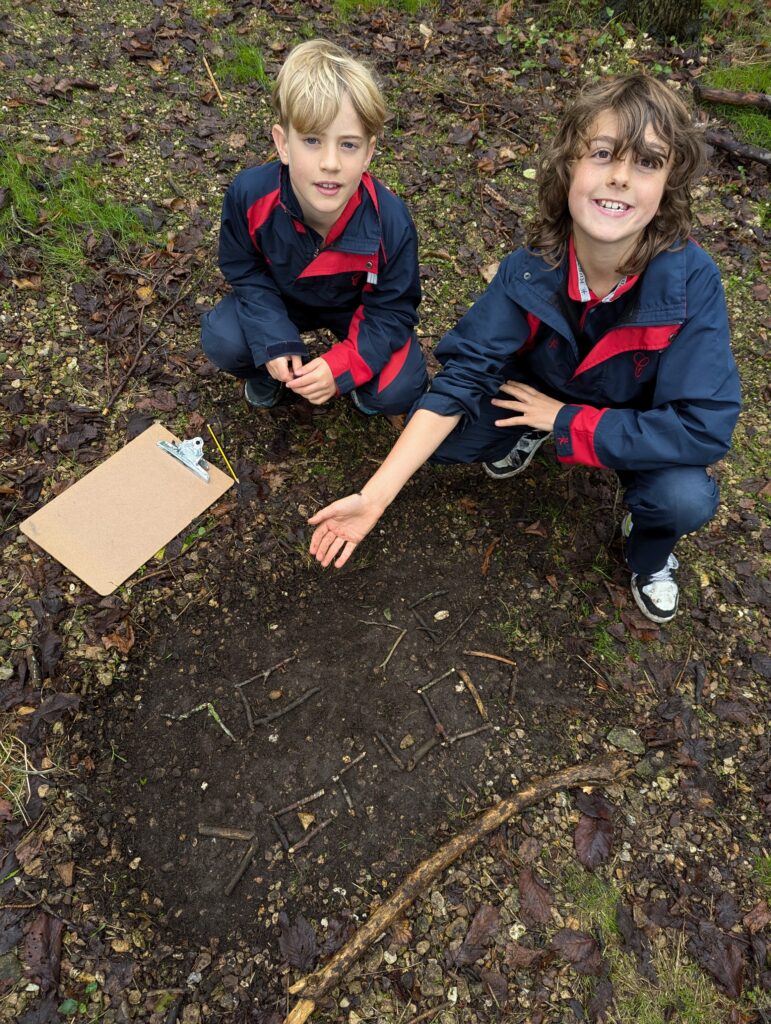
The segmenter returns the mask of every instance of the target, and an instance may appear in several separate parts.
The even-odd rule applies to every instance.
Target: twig
[[[591,663],[578,654],[574,655],[587,667],[598,676],[599,679],[604,683],[606,683],[606,679],[599,670],[594,667]]]
[[[367,755],[366,749],[360,753],[340,770],[337,774],[332,777],[333,781],[338,782],[339,777],[351,770],[354,766],[363,760]]]
[[[408,762],[406,770],[411,773],[415,768],[425,757],[431,750],[440,745],[440,740],[435,736],[433,736],[423,743],[415,752],[413,756]]]
[[[489,717],[488,713],[483,703],[480,695],[477,689],[473,683],[468,673],[463,670],[459,670],[458,674],[463,681],[467,689],[471,695],[481,716],[484,721],[488,721]]]
[[[480,733],[494,729],[494,725],[488,722],[483,725],[467,731],[448,737],[448,743],[451,745],[460,740],[472,737]]]
[[[376,909],[348,942],[318,971],[300,980],[288,988],[291,994],[301,994],[301,998],[285,1019],[284,1024],[304,1024],[325,994],[338,985],[353,965],[371,945],[447,868],[485,836],[499,828],[514,815],[562,790],[588,785],[600,785],[614,781],[629,768],[629,762],[620,756],[599,761],[571,766],[543,779],[522,787],[514,794],[482,813],[464,830],[452,838],[413,870],[388,899]]]
[[[771,95],[758,92],[743,92],[714,88],[707,88],[694,84],[694,95],[699,102],[705,101],[736,106],[753,106],[762,110],[771,111]]]
[[[348,790],[340,776],[336,776],[334,779],[339,788],[348,808],[350,814],[355,815],[355,809]]]
[[[451,633],[442,641],[437,646],[437,650],[441,649],[444,646],[460,632],[460,631],[472,617],[476,614],[479,609],[478,605],[465,617],[452,633]]]
[[[508,658],[491,653],[468,649],[463,651],[464,654],[472,656],[484,658],[500,662],[514,667],[518,667],[516,662]]]
[[[334,820],[330,818],[323,821],[314,829],[309,832],[297,843],[289,847],[286,854],[292,855],[305,847],[324,829]]]
[[[285,850],[289,850],[290,844],[286,834],[275,816],[269,814],[268,818],[269,822],[281,845]]]
[[[259,845],[259,840],[255,837],[251,842],[238,865],[234,874],[225,888],[224,892],[226,896],[230,896],[238,884],[243,875],[246,871],[251,861],[257,852]]]
[[[238,689],[237,691],[243,705],[247,720],[248,729],[250,733],[254,732],[254,722],[252,710],[242,690]]]
[[[295,659],[297,655],[294,655],[284,659],[275,665],[256,674],[239,683],[233,684],[237,687],[242,687],[261,678],[266,682],[272,673]]]
[[[444,741],[448,737],[445,728],[431,702],[427,694],[421,691],[420,696],[431,717],[434,722],[437,733],[441,736]]]
[[[264,725],[268,724],[284,716],[305,702],[311,697],[320,691],[321,687],[313,687],[306,691],[283,708],[255,720],[255,726]]]
[[[215,721],[231,740],[236,742],[236,738],[224,723],[214,706],[211,702],[204,702],[191,709],[187,712],[177,716],[165,713],[164,717],[177,721],[183,721],[189,718],[194,714],[201,711],[206,710],[211,718]]]
[[[315,800],[325,795],[325,789],[321,788],[311,794],[301,798],[294,802],[272,813],[277,818],[285,814],[298,809]]]
[[[414,609],[424,602],[433,598],[446,595],[449,591],[445,590],[437,590],[429,593],[418,599],[409,605],[408,606],[409,611]]]
[[[429,689],[452,674],[456,671],[453,666],[441,675],[431,680],[420,687],[416,691],[417,693],[421,693]]]
[[[235,473],[219,441],[213,431],[210,424],[207,423],[207,428],[231,475],[236,483],[240,483],[239,479]]]
[[[426,633],[429,638],[435,643],[437,642],[437,631],[428,625],[422,616],[415,608],[411,609],[413,615],[418,623],[418,627]]]
[[[210,81],[221,103],[225,106],[226,102],[218,86],[205,55],[202,55],[203,63]]]
[[[383,735],[379,732],[374,734],[375,738],[398,767],[400,770],[404,770],[405,767],[402,761],[391,747]]]
[[[690,641],[688,651],[681,670],[672,687],[673,692],[677,692],[687,667],[690,661],[694,642]]]
[[[227,839],[231,840],[249,841],[255,838],[255,832],[252,830],[248,830],[223,826],[212,826],[198,823],[198,835]]]
[[[408,631],[406,629],[402,629],[399,636],[391,648],[388,654],[382,663],[376,667],[375,671],[380,671],[384,670],[395,651]]]
[[[406,1024],[421,1024],[422,1021],[430,1019],[438,1013],[452,1007],[454,1004],[448,1001],[440,1004],[430,1009],[423,1012],[409,1020]]]
[[[155,338],[167,316],[174,310],[189,293],[197,282],[200,276],[199,274],[195,281],[182,288],[176,299],[163,311],[155,328],[139,346],[130,366],[123,378],[101,411],[104,416],[108,413],[130,379],[142,355],[151,341]]]

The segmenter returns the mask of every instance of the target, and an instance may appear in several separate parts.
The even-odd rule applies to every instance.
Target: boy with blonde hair
[[[279,402],[283,387],[316,406],[339,394],[348,394],[362,413],[396,415],[407,412],[427,386],[426,365],[415,331],[420,293],[416,230],[404,204],[367,171],[386,115],[383,98],[371,72],[342,48],[321,38],[294,47],[279,73],[272,94],[277,121],[271,132],[280,159],[239,173],[228,190],[223,205],[219,250],[219,267],[233,290],[202,318],[202,345],[211,361],[244,382],[244,394],[250,406],[268,408]],[[319,328],[327,328],[339,340],[320,356],[311,360],[300,334]]]
[[[709,256],[690,239],[690,187],[701,166],[703,143],[685,105],[667,86],[648,76],[634,75],[587,89],[566,113],[540,168],[538,212],[527,247],[504,258],[490,288],[436,348],[442,368],[384,463],[358,493],[335,502],[312,517],[311,551],[323,565],[342,566],[418,467],[430,457],[439,462],[481,462],[493,478],[514,477],[526,468],[540,444],[553,435],[558,460],[617,471],[629,512],[622,525],[634,599],[641,611],[657,624],[670,621],[678,609],[677,560],[672,551],[680,537],[703,526],[716,512],[719,488],[706,468],[727,452],[739,410],[739,380],[730,348],[727,312],[719,272]]]

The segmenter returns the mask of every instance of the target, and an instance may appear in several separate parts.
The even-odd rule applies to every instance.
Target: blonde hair
[[[618,137],[613,157],[619,157],[630,151],[640,156],[656,158],[644,140],[649,126],[667,148],[671,166],[659,209],[642,233],[634,249],[618,272],[625,274],[640,273],[656,255],[677,243],[685,244],[691,229],[691,185],[701,170],[704,156],[703,133],[695,126],[684,102],[662,83],[646,75],[636,74],[587,88],[566,112],[551,143],[542,156],[539,170],[538,211],[528,231],[527,245],[555,267],[564,257],[572,228],[568,199],[573,163],[585,151],[592,127],[601,113],[612,112],[618,120]]]
[[[348,95],[368,137],[379,136],[385,120],[385,104],[379,87],[371,71],[342,47],[323,39],[314,39],[294,47],[279,72],[272,93],[273,107],[280,124],[286,130],[291,126],[301,134],[314,131],[323,131],[337,115],[344,95]]]

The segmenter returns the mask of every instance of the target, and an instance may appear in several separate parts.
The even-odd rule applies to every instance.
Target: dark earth
[[[288,985],[329,958],[417,864],[528,780],[623,749],[630,771],[602,792],[564,791],[517,816],[438,879],[318,1006],[319,1022],[435,1022],[765,1024],[771,1021],[771,752],[769,748],[771,481],[768,464],[768,167],[715,149],[695,196],[694,234],[723,271],[746,402],[731,454],[717,467],[724,503],[710,526],[680,544],[682,612],[661,630],[634,609],[619,534],[622,498],[613,474],[559,466],[547,445],[522,479],[494,483],[478,467],[421,469],[344,571],[321,571],[307,555],[309,514],[366,481],[395,438],[388,423],[364,419],[344,400],[316,410],[300,402],[255,415],[198,349],[198,316],[224,293],[215,258],[222,191],[241,167],[269,158],[267,86],[293,43],[320,33],[373,60],[393,113],[372,169],[410,204],[421,238],[421,338],[427,353],[488,282],[497,260],[523,241],[540,141],[586,75],[645,68],[688,95],[710,69],[765,59],[768,20],[761,4],[712,10],[700,43],[659,42],[599,8],[440,3],[417,13],[387,8],[348,14],[325,3],[74,1],[11,5],[0,17],[0,227],[8,241],[0,257],[0,505],[0,1021],[279,1024],[294,1003]],[[102,599],[18,533],[19,522],[157,420],[182,437],[205,436],[208,459],[224,467],[207,438],[210,423],[241,482],[111,596]],[[144,234],[124,239],[80,212],[76,254],[63,266],[50,246],[66,213],[48,215],[75,165],[94,173],[92,191],[137,212]],[[727,109],[696,106],[696,116],[725,132],[736,131]],[[15,173],[25,168],[37,199],[25,222]],[[246,45],[265,63],[240,79],[237,58]],[[201,829],[238,830],[239,839],[202,834]],[[202,64],[206,54],[224,105]],[[236,874],[252,840],[254,858]]]

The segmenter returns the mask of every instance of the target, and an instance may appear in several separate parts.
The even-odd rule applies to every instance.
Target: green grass
[[[771,856],[758,856],[754,863],[754,875],[767,900],[771,901]]]
[[[335,0],[334,5],[335,12],[342,20],[346,20],[359,11],[366,12],[381,8],[390,8],[403,11],[409,14],[415,15],[423,8],[431,6],[423,0]]]
[[[243,41],[236,41],[233,45],[228,56],[219,61],[216,65],[214,71],[216,76],[234,84],[244,85],[257,82],[265,86],[270,86],[270,78],[265,68],[265,64],[262,52],[258,47]]]
[[[699,80],[706,87],[718,88],[741,92],[752,92],[771,93],[771,62],[767,59],[733,64],[711,70]],[[750,107],[739,107],[719,104],[715,105],[709,104],[709,110],[719,114],[732,124],[738,137],[745,142],[766,149],[771,149],[771,116],[761,110]]]
[[[771,43],[771,19],[769,19],[765,0],[704,0],[702,13],[704,21],[702,35],[705,42],[718,42],[734,50],[738,48],[745,52],[756,53],[768,48]]]
[[[145,229],[134,211],[104,195],[102,184],[96,171],[79,163],[56,176],[48,176],[39,159],[32,161],[26,156],[20,162],[18,153],[9,147],[0,147],[0,190],[6,190],[0,216],[0,231],[9,241],[33,243],[41,252],[44,273],[68,269],[75,278],[85,276],[87,271],[86,240],[92,234],[99,238],[106,233],[121,244],[145,238]]]
[[[598,938],[608,965],[614,990],[614,1008],[609,1018],[610,1024],[665,1024],[674,1020],[681,1024],[713,1024],[727,1019],[729,1003],[718,991],[707,976],[690,961],[686,953],[684,937],[679,935],[652,949],[652,963],[658,976],[658,984],[653,985],[640,975],[633,956],[623,951],[616,919],[616,909],[621,893],[613,884],[580,869],[571,869],[563,879],[566,894],[583,928]]]

